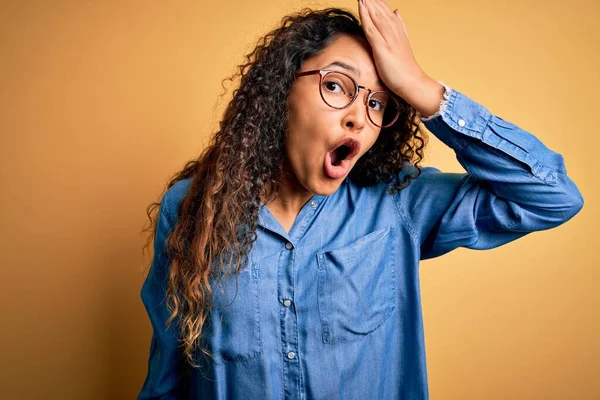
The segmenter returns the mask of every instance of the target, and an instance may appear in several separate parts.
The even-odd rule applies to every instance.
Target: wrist
[[[422,76],[413,80],[399,95],[409,103],[412,107],[416,109],[423,118],[429,117],[434,114],[439,110],[441,101],[444,99],[445,88],[439,82],[424,73]]]

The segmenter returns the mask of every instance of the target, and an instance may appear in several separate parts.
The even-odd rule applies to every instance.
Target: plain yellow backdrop
[[[141,255],[146,205],[157,199],[169,176],[198,154],[215,128],[231,91],[218,103],[222,80],[231,75],[263,34],[275,27],[285,14],[306,7],[342,6],[357,12],[356,1],[152,1],[3,1],[0,6],[0,218],[2,255],[2,309],[0,390],[4,399],[130,399],[136,397],[146,373],[151,327],[139,296],[147,257]],[[421,285],[431,399],[600,399],[599,242],[596,235],[599,218],[597,177],[600,95],[600,4],[597,0],[407,1],[392,0],[387,3],[403,15],[416,58],[426,72],[486,106],[492,112],[535,134],[551,149],[563,154],[568,172],[584,196],[585,206],[576,217],[556,229],[534,233],[496,249],[483,251],[461,249],[421,264]],[[452,151],[432,135],[424,162],[448,172],[463,172]]]

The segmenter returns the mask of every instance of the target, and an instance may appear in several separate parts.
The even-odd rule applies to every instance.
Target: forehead
[[[370,46],[367,41],[347,35],[342,35],[336,39],[326,47],[317,55],[305,62],[306,69],[331,69],[345,72],[354,77],[359,84],[363,84],[373,89],[380,89],[386,87],[380,80],[375,64],[373,60]]]

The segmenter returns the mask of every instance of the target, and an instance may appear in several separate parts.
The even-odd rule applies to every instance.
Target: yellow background
[[[222,79],[231,75],[262,34],[275,27],[286,13],[305,7],[341,6],[357,11],[355,0],[335,1],[186,1],[3,1],[0,7],[0,218],[2,255],[0,386],[3,399],[130,399],[136,397],[146,373],[151,327],[139,296],[147,257],[141,255],[146,205],[157,199],[168,177],[199,153],[216,124],[230,93],[217,104]],[[417,60],[429,75],[461,91],[504,118],[535,134],[550,148],[564,155],[568,172],[585,197],[584,209],[573,219],[556,229],[535,233],[496,249],[483,252],[463,249],[420,264],[430,393],[433,399],[600,399],[599,292],[598,190],[600,82],[600,4],[597,0],[389,1],[403,15]],[[452,151],[432,136],[425,163],[449,172],[463,172]]]

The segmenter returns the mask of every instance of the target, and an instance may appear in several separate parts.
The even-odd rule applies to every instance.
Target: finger
[[[382,0],[369,0],[377,4],[384,10],[388,12],[392,17],[396,17],[399,20],[406,35],[408,38],[408,33],[406,27],[406,25],[403,20],[398,10],[399,9],[396,9],[392,12],[391,8],[389,6],[386,1]],[[384,12],[385,16],[386,15],[388,14]]]
[[[369,0],[371,1],[375,4],[387,11],[390,15],[392,12],[392,11],[388,4],[385,1],[381,0]]]
[[[381,34],[374,24],[369,13],[366,5],[362,1],[366,2],[369,0],[359,0],[359,14],[361,21],[363,29],[367,38],[373,47],[378,43],[385,42],[385,41]]]
[[[398,20],[389,8],[386,3],[379,0],[365,0],[367,4],[366,5],[370,16],[374,24],[385,40],[391,42],[398,32]]]
[[[394,10],[394,13],[401,23],[405,33],[408,39],[408,34],[407,30],[406,25],[402,19],[402,18],[398,10],[396,10],[398,9]]]

